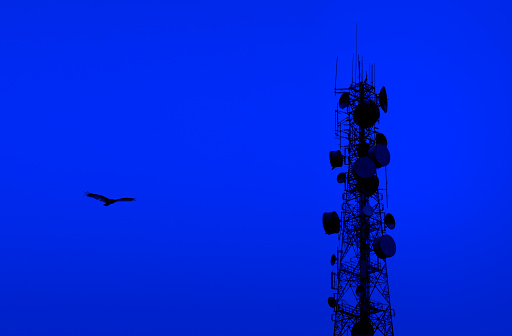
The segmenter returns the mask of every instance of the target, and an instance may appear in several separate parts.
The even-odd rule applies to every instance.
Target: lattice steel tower
[[[383,180],[390,157],[385,136],[377,130],[381,110],[387,113],[387,96],[384,86],[377,95],[374,85],[375,81],[375,66],[371,64],[365,72],[356,49],[356,55],[353,64],[351,86],[342,89],[335,87],[335,95],[341,94],[335,114],[335,135],[339,142],[340,150],[330,152],[329,156],[332,169],[347,166],[346,172],[341,172],[337,177],[337,182],[345,187],[342,196],[341,217],[335,211],[323,213],[323,225],[327,235],[338,234],[339,243],[336,254],[331,256],[331,265],[337,267],[331,274],[331,287],[334,291],[334,295],[328,298],[328,304],[333,308],[334,336],[348,335],[350,330],[352,336],[370,336],[376,334],[388,336],[394,335],[392,320],[395,311],[391,308],[387,268],[387,259],[395,254],[396,246],[393,238],[386,234],[386,229],[395,229],[395,219],[390,213],[384,214],[383,188],[379,188],[379,174]],[[387,200],[387,177],[384,186]]]

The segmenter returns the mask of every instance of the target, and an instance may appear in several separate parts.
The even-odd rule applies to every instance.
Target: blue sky
[[[394,323],[395,335],[469,335],[505,333],[511,292],[508,286],[511,224],[507,194],[511,186],[509,145],[511,116],[508,98],[511,88],[510,5],[503,1],[357,2],[245,2],[83,1],[66,2],[4,1],[0,5],[0,91],[2,119],[0,126],[3,158],[0,227],[0,334],[5,335],[263,335],[331,335],[333,328],[327,298],[331,295],[329,258],[336,248],[337,238],[323,234],[322,212],[340,210],[341,190],[329,165],[328,151],[337,149],[332,126],[337,98],[333,95],[335,60],[338,55],[338,86],[349,85],[357,22],[359,39],[358,52],[376,66],[377,87],[386,85],[390,110],[381,116],[380,128],[388,140],[392,163],[388,166],[389,208],[398,223],[392,233],[398,252],[388,263],[391,300],[396,312]],[[83,196],[84,190],[112,197],[135,197],[138,201],[108,206]]]

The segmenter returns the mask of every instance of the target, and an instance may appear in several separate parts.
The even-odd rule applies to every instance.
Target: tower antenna
[[[336,63],[335,78],[335,85],[334,87],[336,91],[337,85],[336,86],[337,81],[337,71],[338,59],[338,55],[336,58]]]
[[[387,204],[387,167],[390,162],[390,155],[387,145],[387,138],[378,130],[377,123],[381,116],[381,110],[387,112],[387,94],[384,86],[377,95],[375,88],[375,64],[369,66],[370,81],[367,76],[361,76],[363,65],[357,52],[357,24],[356,27],[356,44],[355,65],[353,56],[352,82],[348,89],[335,88],[335,94],[341,94],[335,113],[336,121],[335,135],[339,142],[339,149],[328,153],[332,169],[342,170],[337,177],[337,182],[345,185],[340,191],[343,200],[340,215],[335,211],[323,213],[323,227],[327,235],[337,234],[338,246],[336,253],[331,256],[331,264],[335,269],[331,274],[331,289],[335,292],[326,302],[333,308],[332,319],[334,323],[334,336],[348,335],[349,330],[352,336],[371,336],[377,333],[384,336],[394,336],[392,318],[396,314],[391,306],[389,290],[387,264],[388,258],[393,257],[396,251],[396,243],[385,231],[395,229],[395,220],[392,214],[384,213],[383,188],[379,189],[379,175],[386,179],[385,194]],[[335,86],[337,79],[337,63],[336,65]],[[343,166],[349,166],[344,171]]]
[[[358,57],[358,48],[357,50],[358,44],[357,46],[358,38],[358,26],[356,22],[356,57]]]

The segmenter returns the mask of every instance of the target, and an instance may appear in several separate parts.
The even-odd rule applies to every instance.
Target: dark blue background
[[[341,189],[328,162],[328,151],[337,149],[332,127],[337,98],[333,95],[335,60],[339,55],[338,85],[349,85],[357,22],[359,29],[359,53],[376,65],[377,86],[386,85],[390,112],[382,115],[380,128],[387,136],[392,159],[388,168],[389,208],[398,222],[393,234],[398,252],[388,263],[396,335],[460,335],[507,334],[511,297],[510,286],[510,167],[511,80],[510,7],[505,1],[472,1],[264,2],[149,1],[3,1],[0,5],[0,85],[2,172],[0,227],[0,335],[330,335],[333,329],[327,297],[331,295],[329,257],[336,250],[337,238],[323,234],[321,213],[340,209]],[[81,193],[86,190],[112,197],[136,197],[138,201],[105,207]]]

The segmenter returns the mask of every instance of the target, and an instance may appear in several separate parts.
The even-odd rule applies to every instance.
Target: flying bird
[[[135,198],[127,198],[111,199],[98,194],[88,193],[90,192],[85,192],[85,195],[94,199],[99,200],[105,203],[104,206],[107,206],[116,202],[121,201],[135,201]]]

